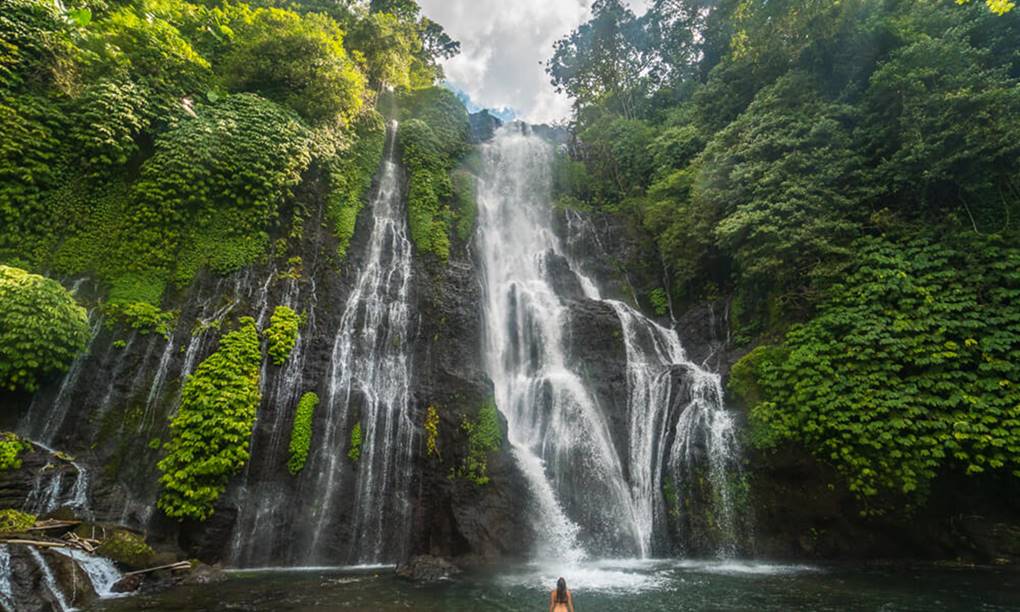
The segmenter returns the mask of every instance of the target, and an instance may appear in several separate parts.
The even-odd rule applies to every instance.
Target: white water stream
[[[406,211],[402,203],[399,167],[394,161],[397,126],[395,122],[389,126],[387,150],[377,195],[371,205],[372,225],[367,249],[356,280],[346,301],[333,344],[327,391],[319,410],[323,433],[313,450],[309,468],[315,476],[314,490],[319,502],[311,511],[312,543],[304,556],[307,563],[331,558],[327,549],[337,543],[326,541],[336,533],[336,509],[340,494],[352,496],[353,512],[349,518],[351,563],[374,563],[401,559],[411,519],[410,484],[416,430],[411,418],[410,299],[413,248],[408,236]],[[353,483],[343,483],[342,462],[346,462],[351,429],[356,419],[362,426],[362,443]]]
[[[676,332],[655,323],[622,301],[603,299],[596,283],[571,262],[571,269],[586,298],[609,304],[619,318],[627,362],[627,435],[624,449],[613,443],[607,412],[581,375],[585,355],[569,355],[563,335],[570,317],[568,298],[558,294],[548,265],[552,258],[566,256],[553,230],[551,195],[552,146],[516,124],[502,128],[492,142],[483,146],[484,169],[478,196],[479,228],[476,242],[481,254],[485,300],[487,367],[496,389],[496,403],[507,419],[513,451],[534,495],[533,523],[543,539],[539,556],[569,563],[586,557],[611,555],[647,557],[653,553],[654,535],[665,532],[664,471],[672,478],[686,477],[700,443],[709,457],[709,476],[721,507],[715,511],[730,523],[722,526],[723,540],[732,540],[733,507],[724,478],[737,460],[733,423],[724,407],[719,377],[688,361]],[[674,395],[674,371],[682,369],[692,399],[678,410],[670,410]],[[730,542],[719,544],[720,554],[729,551]]]

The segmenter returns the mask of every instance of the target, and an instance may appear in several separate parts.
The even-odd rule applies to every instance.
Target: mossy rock
[[[117,530],[110,534],[97,549],[98,554],[107,558],[122,566],[132,570],[144,569],[152,566],[155,556],[155,552],[145,541],[141,536],[126,530]]]
[[[0,511],[0,534],[8,534],[22,532],[33,526],[36,521],[36,516],[14,509],[4,509]]]

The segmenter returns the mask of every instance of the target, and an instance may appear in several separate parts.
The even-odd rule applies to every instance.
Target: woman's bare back
[[[555,589],[551,592],[550,599],[550,612],[574,612],[574,608],[572,600],[572,594],[568,589],[566,592],[566,602],[556,602],[556,591]]]

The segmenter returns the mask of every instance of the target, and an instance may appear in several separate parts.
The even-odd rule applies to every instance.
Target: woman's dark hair
[[[566,582],[564,578],[560,577],[557,582],[556,595],[555,601],[558,603],[567,603],[567,591]]]

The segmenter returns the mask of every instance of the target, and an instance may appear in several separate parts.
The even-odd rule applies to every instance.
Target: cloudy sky
[[[461,41],[461,54],[445,63],[447,81],[468,93],[477,105],[494,108],[513,107],[522,118],[534,122],[547,122],[566,117],[570,113],[569,99],[555,93],[541,64],[552,55],[553,43],[588,18],[591,0],[418,0],[425,15],[441,24],[454,39]],[[644,0],[628,0],[634,10],[643,10]]]

